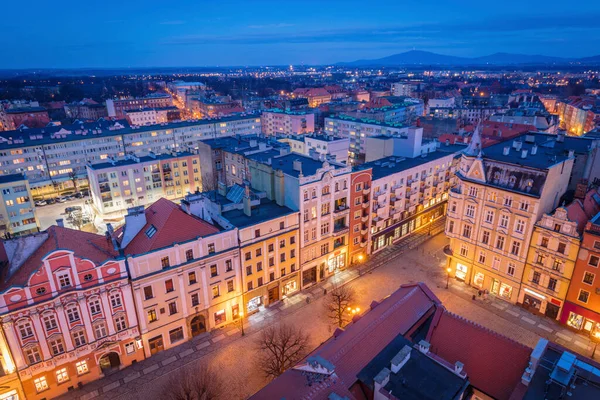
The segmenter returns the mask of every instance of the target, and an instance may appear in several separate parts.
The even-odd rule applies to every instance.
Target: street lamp
[[[596,323],[595,323],[591,331],[590,332],[590,338],[593,343],[594,343],[594,347],[593,352],[591,357],[592,359],[594,358],[597,346],[600,341],[600,324]]]
[[[348,306],[347,311],[354,316],[355,315],[360,312],[360,308],[358,307],[355,308],[349,307]]]
[[[450,288],[449,287],[449,281],[451,270],[451,269],[449,266],[446,271],[447,271],[447,276],[446,289]]]
[[[240,319],[242,336],[245,336],[243,320],[244,314],[245,313],[241,312],[239,313]]]

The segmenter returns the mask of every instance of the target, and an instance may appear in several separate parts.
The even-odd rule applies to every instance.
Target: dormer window
[[[46,293],[46,289],[45,287],[41,287],[36,289],[36,293],[39,295],[45,294]]]
[[[59,283],[61,289],[72,286],[71,285],[71,282],[70,277],[68,272],[58,275],[58,279]]]
[[[153,225],[151,225],[145,232],[145,233],[148,238],[152,238],[157,231],[156,227]]]
[[[516,177],[514,176],[510,176],[509,181],[509,185],[511,188],[515,186],[516,182]]]

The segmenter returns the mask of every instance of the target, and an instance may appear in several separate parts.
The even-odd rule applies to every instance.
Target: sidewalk
[[[98,380],[85,385],[58,398],[71,399],[88,400],[98,398],[115,398],[148,386],[156,379],[227,346],[235,341],[242,340],[266,327],[278,322],[285,316],[292,314],[316,300],[324,296],[324,290],[330,290],[335,286],[344,285],[377,268],[399,257],[407,250],[412,249],[434,236],[443,229],[445,222],[443,218],[432,225],[431,230],[427,227],[400,241],[395,245],[383,249],[364,263],[341,272],[328,279],[292,296],[277,304],[247,318],[244,322],[245,337],[241,336],[241,325],[237,321],[225,327],[198,336],[176,347],[161,352],[151,357]],[[306,298],[310,298],[308,304]]]

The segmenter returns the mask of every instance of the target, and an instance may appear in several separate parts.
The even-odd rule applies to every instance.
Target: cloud
[[[248,28],[253,29],[273,29],[290,27],[295,26],[295,24],[283,23],[278,23],[274,24],[256,25],[249,25]]]
[[[181,25],[186,23],[186,21],[180,20],[174,20],[170,21],[163,21],[158,24],[162,25]]]

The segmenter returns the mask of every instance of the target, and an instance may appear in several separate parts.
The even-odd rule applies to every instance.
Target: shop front
[[[525,287],[521,292],[518,304],[520,305],[531,313],[544,315],[555,320],[557,320],[560,314],[561,307],[563,303],[562,301],[551,296],[540,293],[532,288]]]
[[[561,314],[560,322],[571,329],[587,334],[589,334],[593,329],[600,330],[600,314],[594,312],[578,305],[566,301],[563,307],[562,316]]]
[[[499,298],[513,303],[517,303],[518,293],[518,284],[509,280],[504,277],[500,276],[489,271],[484,270],[474,266],[472,286],[491,294]]]
[[[455,278],[460,281],[465,282],[467,279],[468,267],[465,265],[461,263],[457,262],[456,264],[455,271]]]
[[[314,266],[307,269],[302,272],[302,287],[305,288],[317,282],[317,266]]]
[[[246,308],[246,314],[248,316],[260,311],[265,305],[265,299],[267,295],[267,286],[262,286],[244,294],[244,300]]]
[[[294,274],[284,277],[281,281],[282,293],[282,297],[284,298],[298,291],[299,289],[298,278],[299,274],[298,273],[294,273]]]

